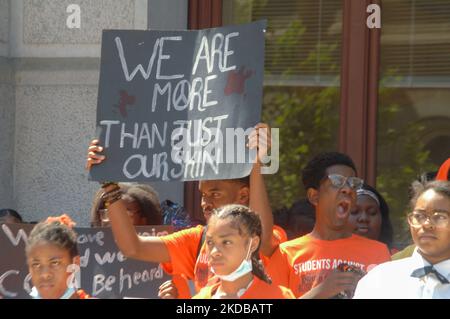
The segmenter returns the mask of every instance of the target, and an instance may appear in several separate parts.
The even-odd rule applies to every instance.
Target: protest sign
[[[89,179],[97,181],[179,181],[240,178],[249,175],[256,154],[246,147],[247,137],[252,128],[260,121],[261,111],[264,59],[264,36],[265,20],[243,25],[201,30],[171,31],[107,30],[103,32],[97,115],[97,132],[107,158],[101,165],[96,165],[91,169]]]
[[[125,258],[116,245],[110,228],[74,228],[77,234],[77,240],[80,256],[81,282],[81,288],[90,295],[97,298],[158,298],[158,287],[170,278],[158,264],[139,261]],[[33,285],[27,268],[25,253],[25,243],[34,225],[26,224],[0,224],[0,295],[4,298],[30,298],[29,294]],[[172,232],[172,226],[140,226],[135,228],[140,235],[162,236]]]

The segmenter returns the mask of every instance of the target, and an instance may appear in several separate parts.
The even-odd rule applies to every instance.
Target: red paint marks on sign
[[[229,72],[226,86],[224,90],[224,94],[226,95],[230,95],[234,93],[241,95],[244,93],[245,85],[245,81],[252,76],[253,73],[252,70],[245,70],[245,67],[241,67],[238,71],[233,71],[235,70]]]
[[[120,93],[120,97],[119,104],[115,106],[118,107],[121,115],[123,116],[121,117],[127,117],[127,111],[126,107],[134,104],[136,99],[135,96],[130,96],[125,90],[121,90]]]

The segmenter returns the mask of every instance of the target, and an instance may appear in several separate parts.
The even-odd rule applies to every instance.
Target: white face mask
[[[250,253],[252,241],[251,239],[250,242],[248,250],[246,257],[237,268],[237,269],[231,272],[230,274],[226,275],[219,275],[215,272],[213,267],[211,267],[211,272],[216,275],[216,276],[222,280],[231,282],[236,280],[249,273],[252,271],[252,263]]]
[[[71,288],[67,288],[65,292],[59,299],[70,299],[70,298],[76,291],[76,289],[72,287]],[[33,287],[31,291],[30,296],[34,299],[42,299],[36,287]]]

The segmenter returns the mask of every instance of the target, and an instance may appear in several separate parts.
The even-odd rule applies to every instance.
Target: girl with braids
[[[35,299],[87,299],[90,297],[82,290],[76,288],[76,276],[75,272],[79,270],[80,258],[77,246],[77,236],[72,228],[75,224],[66,214],[58,217],[50,217],[45,221],[39,223],[34,227],[29,236],[26,247],[26,253],[27,261],[32,282],[34,286],[30,295]]]
[[[194,298],[199,299],[290,299],[295,297],[289,289],[271,284],[271,280],[265,272],[259,256],[259,249],[261,242],[262,227],[258,215],[245,206],[239,205],[227,205],[214,212],[209,220],[206,235],[206,241],[208,256],[208,264],[212,272],[219,279],[217,283],[202,288]]]

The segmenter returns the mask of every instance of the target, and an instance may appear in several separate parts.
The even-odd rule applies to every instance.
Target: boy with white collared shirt
[[[414,211],[407,216],[413,240],[417,247],[411,257],[382,264],[371,270],[365,277],[360,280],[356,289],[354,298],[405,299],[450,299],[450,181],[435,181],[429,183],[420,189],[416,190],[416,195],[412,201]]]

